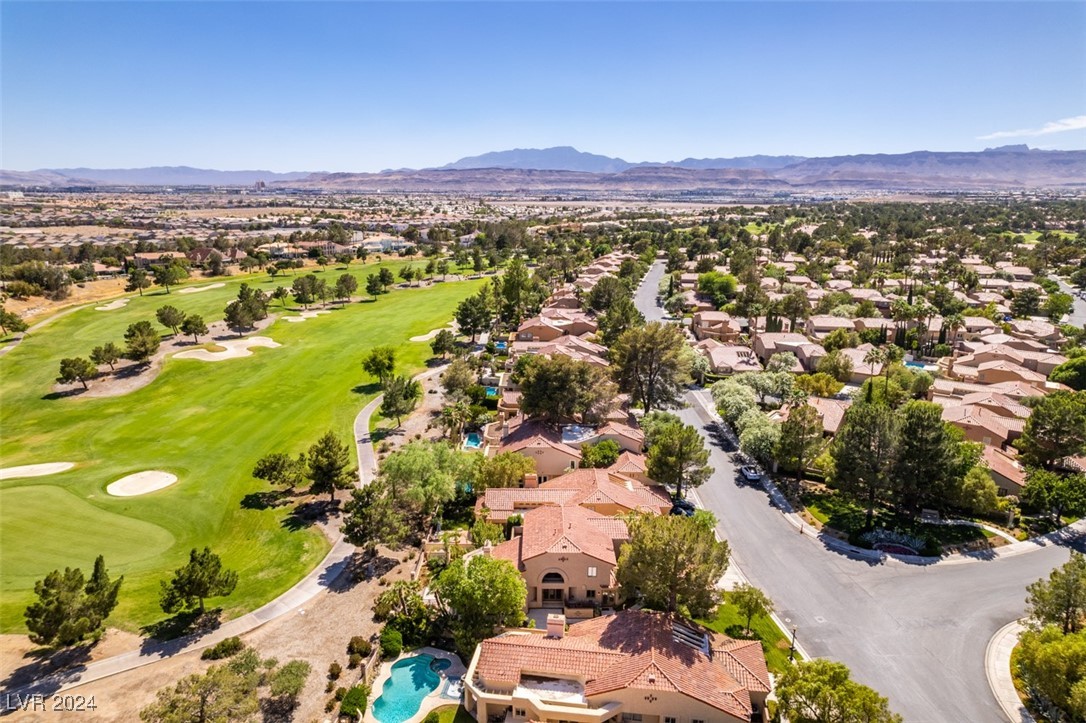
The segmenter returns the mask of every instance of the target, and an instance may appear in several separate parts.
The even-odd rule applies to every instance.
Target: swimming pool
[[[476,433],[468,433],[466,436],[463,447],[470,449],[480,449],[482,446],[482,439],[480,435]]]
[[[495,398],[499,396],[499,392],[500,390],[496,387],[486,387],[485,391],[487,398]]]
[[[418,712],[424,699],[441,685],[442,679],[439,673],[452,665],[451,660],[439,659],[427,654],[420,654],[404,658],[392,665],[390,677],[384,682],[381,694],[373,703],[372,714],[381,723],[404,723]]]

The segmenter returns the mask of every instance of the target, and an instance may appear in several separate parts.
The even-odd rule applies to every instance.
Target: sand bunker
[[[49,463],[19,466],[0,469],[0,480],[31,477],[36,477],[54,474],[66,471],[74,467],[74,463],[66,462],[61,462],[57,463]]]
[[[130,302],[130,298],[124,298],[122,299],[118,299],[102,306],[95,307],[96,310],[101,311],[110,311],[122,308]]]
[[[299,316],[284,317],[285,321],[293,323],[299,323],[311,318],[315,318],[319,315],[330,314],[331,312],[327,310],[312,310],[301,312]]]
[[[174,474],[155,470],[150,470],[132,474],[115,481],[107,486],[106,491],[110,495],[122,497],[136,496],[159,490],[176,483],[178,478]]]
[[[455,320],[444,327],[432,330],[426,334],[412,337],[408,341],[415,342],[424,342],[429,341],[436,337],[442,330],[449,330],[455,332],[456,328]]]
[[[203,361],[214,362],[251,356],[250,347],[259,347],[274,348],[282,345],[267,337],[256,336],[245,338],[217,341],[217,345],[223,347],[223,351],[210,351],[206,349],[195,349],[184,351],[174,355],[174,359],[195,359]]]
[[[181,289],[178,293],[183,294],[199,293],[208,290],[225,287],[225,283],[220,282],[204,286]]]

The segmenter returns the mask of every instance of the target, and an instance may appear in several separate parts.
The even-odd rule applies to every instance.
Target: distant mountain
[[[542,149],[517,149],[487,153],[477,156],[467,157],[433,170],[459,170],[492,168],[534,170],[551,170],[596,173],[616,173],[640,166],[665,166],[698,169],[776,169],[806,160],[803,156],[773,156],[759,155],[746,157],[699,159],[689,158],[679,161],[630,163],[622,159],[583,152],[569,146],[562,146]]]
[[[225,171],[178,166],[125,169],[100,169],[78,168],[42,169],[29,173],[53,179],[49,185],[79,184],[88,182],[98,185],[144,186],[233,186],[254,184],[258,181],[270,182],[298,180],[314,176],[309,172],[278,173],[260,170]]]
[[[499,169],[552,170],[597,173],[608,173],[619,172],[633,165],[621,159],[579,151],[569,146],[562,146],[543,149],[517,149],[486,153],[478,156],[466,157],[435,170],[461,170],[494,168]]]

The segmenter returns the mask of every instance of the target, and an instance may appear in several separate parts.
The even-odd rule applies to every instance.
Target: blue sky
[[[1086,2],[832,2],[356,3],[228,2],[5,2],[0,3],[2,168],[184,166],[236,169],[370,171],[394,167],[425,167],[492,150],[567,145],[632,161],[767,154],[829,155],[920,150],[972,150],[1016,142],[1044,148],[1086,148]]]

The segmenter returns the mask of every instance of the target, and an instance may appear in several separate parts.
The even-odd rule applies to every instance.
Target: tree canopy
[[[227,596],[233,592],[237,584],[238,576],[236,572],[223,569],[221,559],[206,546],[202,551],[191,549],[189,563],[175,571],[173,576],[169,582],[161,581],[160,603],[164,612],[171,613],[197,608],[201,614],[205,611],[205,598]]]
[[[889,701],[870,688],[851,680],[849,669],[843,664],[823,659],[816,659],[809,661],[804,661],[788,668],[777,682],[776,691],[782,713],[792,723],[902,723],[902,718],[889,710]]]
[[[100,634],[103,624],[117,604],[118,594],[124,578],[110,579],[103,556],[98,555],[91,576],[88,580],[79,568],[52,571],[42,580],[35,583],[36,600],[27,607],[24,614],[31,641],[40,645],[72,646],[89,636]]]
[[[647,412],[676,405],[680,401],[682,386],[689,380],[689,370],[686,359],[682,353],[685,341],[679,327],[659,322],[652,322],[643,326],[630,328],[620,336],[610,351],[620,389],[631,394],[633,400]]]
[[[480,641],[492,635],[496,626],[510,624],[519,624],[522,618],[527,595],[526,583],[520,573],[511,562],[486,555],[476,555],[467,562],[462,558],[453,561],[435,580],[433,587],[442,605],[453,611],[451,626],[455,643],[462,656],[471,656]]]

